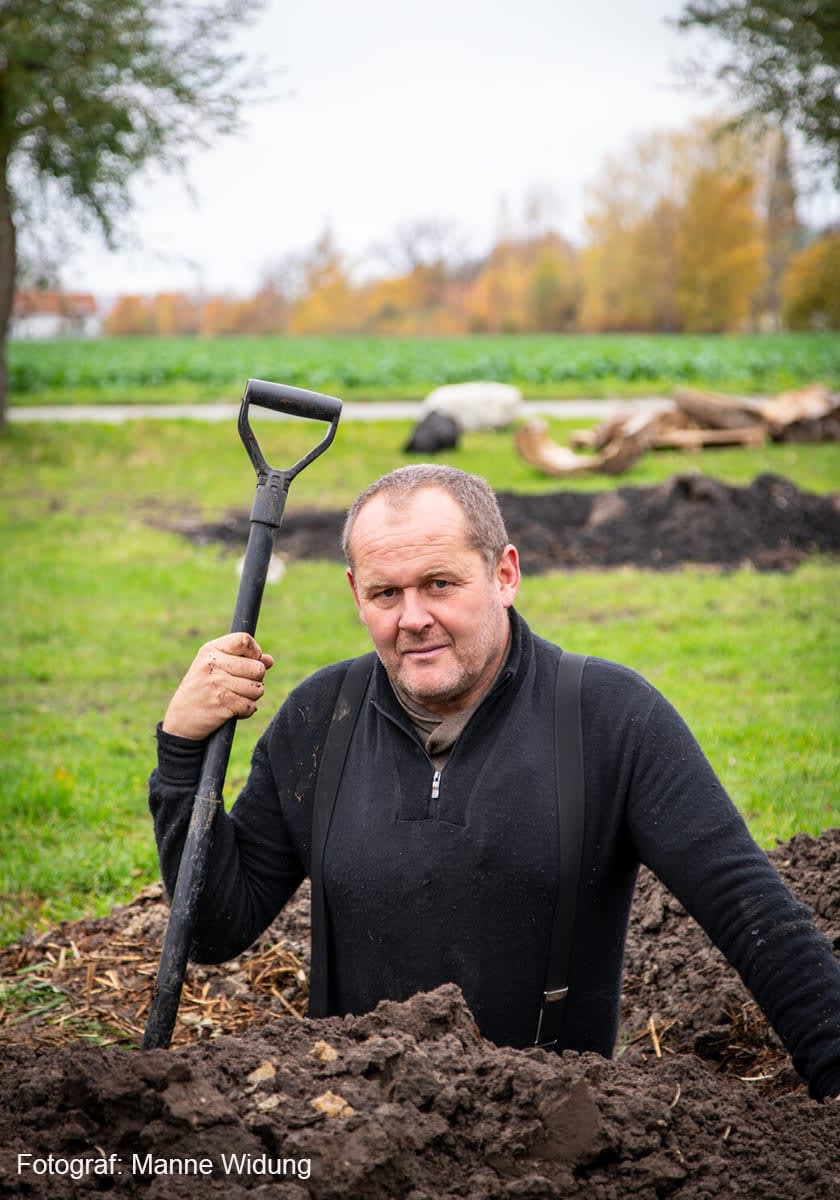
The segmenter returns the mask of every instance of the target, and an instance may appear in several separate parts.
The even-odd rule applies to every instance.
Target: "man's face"
[[[508,608],[513,604],[519,585],[518,554],[509,544],[491,574],[483,555],[469,545],[466,519],[460,506],[448,493],[434,486],[416,491],[405,505],[394,506],[384,493],[371,498],[358,513],[351,538],[353,569],[347,573],[361,618],[392,682],[416,703],[442,716],[462,710],[477,701],[492,681],[506,654],[509,631]]]

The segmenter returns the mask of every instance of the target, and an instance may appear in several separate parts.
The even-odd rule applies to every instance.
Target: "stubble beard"
[[[447,647],[452,657],[452,668],[436,685],[431,682],[425,687],[412,671],[413,679],[409,680],[403,664],[402,654],[408,649],[419,649],[426,645],[435,645],[435,638],[429,637],[398,650],[393,672],[388,672],[397,690],[420,707],[428,708],[430,704],[450,706],[455,705],[454,711],[458,711],[457,701],[469,694],[485,673],[490,676],[486,681],[488,688],[493,679],[489,669],[499,654],[499,646],[495,639],[489,638],[477,647],[475,652],[466,662],[460,659],[451,640]],[[483,693],[469,700],[470,705],[477,703],[483,697]],[[505,639],[504,650],[508,646]]]

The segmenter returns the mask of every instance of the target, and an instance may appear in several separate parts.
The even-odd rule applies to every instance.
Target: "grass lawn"
[[[5,823],[0,862],[0,940],[60,918],[104,911],[158,875],[146,802],[146,780],[154,758],[153,727],[198,644],[228,628],[236,589],[234,555],[213,545],[195,546],[154,523],[189,509],[212,516],[249,506],[255,480],[233,427],[184,422],[138,423],[122,426],[15,426],[0,439],[0,561],[2,565],[0,683],[5,718],[0,736],[0,783]],[[814,833],[840,820],[837,726],[838,594],[840,564],[816,560],[790,575],[700,570],[559,573],[526,580],[518,607],[536,630],[570,647],[627,662],[660,686],[686,717],[759,840],[766,846],[801,829]],[[290,687],[316,666],[368,648],[338,565],[300,562],[267,592],[258,637],[277,657],[263,711],[238,732],[228,778],[229,798],[244,781],[252,743]],[[759,451],[725,450],[689,458],[675,454],[646,456],[621,483],[651,484],[691,465],[730,482],[747,482],[760,471],[773,470],[816,492],[840,489],[840,446],[769,446]],[[407,423],[343,425],[332,449],[293,484],[288,507],[345,505],[367,481],[398,463]],[[543,491],[557,487],[517,460],[509,434],[470,436],[444,460],[482,473],[498,488]],[[259,434],[270,463],[288,464],[316,440],[319,427],[303,422],[268,426]],[[611,482],[593,477],[574,486],[601,489]],[[554,421],[551,433],[561,440],[571,426]]]

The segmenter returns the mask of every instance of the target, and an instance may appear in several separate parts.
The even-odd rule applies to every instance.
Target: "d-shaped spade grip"
[[[342,407],[340,399],[294,387],[257,380],[248,380],[238,418],[239,433],[258,475],[246,550],[230,632],[255,633],[276,529],[280,526],[290,481],[308,464],[329,446],[335,435]],[[205,746],[204,758],[182,855],[156,980],[142,1045],[145,1051],[169,1046],[176,1018],[200,897],[206,880],[216,814],[219,809],[236,720],[231,718],[211,735]],[[330,421],[330,428],[320,443],[289,469],[277,470],[268,466],[250,426],[248,415],[251,403],[287,415]]]
[[[301,388],[254,379],[250,379],[247,384],[243,401],[290,415],[331,422],[338,419],[343,404],[339,398]]]
[[[342,408],[342,401],[336,397],[296,387],[251,378],[247,383],[240,409],[238,427],[241,439],[260,479],[271,474],[282,476],[283,489],[300,471],[328,448],[335,436]],[[269,466],[264,457],[249,422],[249,409],[252,404],[284,415],[315,419],[330,423],[330,428],[320,443],[291,467],[278,472]]]

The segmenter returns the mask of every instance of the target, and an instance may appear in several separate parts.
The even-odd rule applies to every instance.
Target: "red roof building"
[[[11,337],[32,339],[42,338],[94,336],[100,332],[100,321],[97,302],[94,296],[88,293],[73,293],[56,290],[42,290],[30,289],[18,291],[15,295],[10,330]]]

